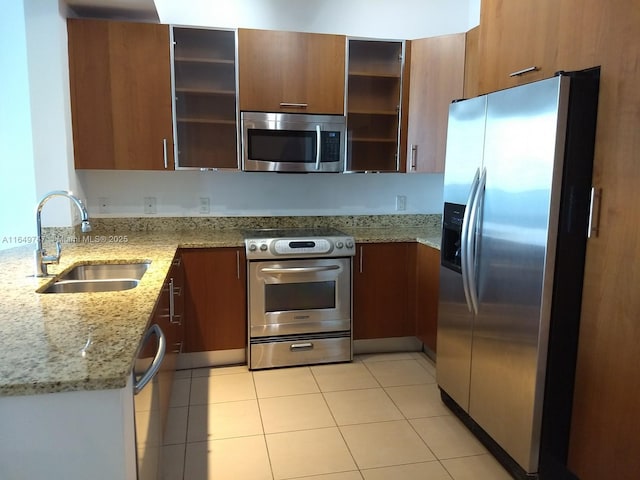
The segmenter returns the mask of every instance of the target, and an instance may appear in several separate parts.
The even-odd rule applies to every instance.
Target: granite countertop
[[[178,248],[235,247],[243,245],[242,229],[225,229],[212,231],[134,232],[90,236],[91,241],[64,244],[60,264],[49,266],[49,272],[56,276],[45,278],[34,277],[33,244],[0,251],[0,280],[5,288],[3,306],[0,312],[0,396],[11,396],[70,391],[124,388],[131,372],[134,359],[175,254]],[[135,289],[115,292],[58,294],[42,294],[36,292],[78,263],[124,263],[150,260],[150,266]],[[340,228],[362,243],[397,241],[416,241],[439,249],[439,227],[374,228]]]

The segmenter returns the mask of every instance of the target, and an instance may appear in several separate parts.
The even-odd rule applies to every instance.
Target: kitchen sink
[[[39,293],[77,293],[98,292],[119,291],[132,289],[138,286],[140,280],[148,268],[150,262],[139,262],[135,263],[111,264],[86,264],[78,265],[59,277],[56,281],[39,291]]]
[[[140,280],[148,268],[150,262],[141,262],[139,263],[107,264],[83,264],[75,267],[60,277],[58,281],[77,280],[81,280],[85,281],[90,280],[128,279],[133,279]]]
[[[59,281],[55,282],[39,293],[79,293],[96,292],[119,291],[135,288],[140,281],[136,279],[108,279],[106,280],[81,280]]]

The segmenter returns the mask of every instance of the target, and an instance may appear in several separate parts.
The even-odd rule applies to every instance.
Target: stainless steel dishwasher
[[[161,478],[161,451],[163,443],[163,434],[168,412],[172,372],[165,367],[166,337],[158,324],[153,324],[146,332],[142,341],[134,366],[134,398],[137,476],[138,480],[156,480]]]

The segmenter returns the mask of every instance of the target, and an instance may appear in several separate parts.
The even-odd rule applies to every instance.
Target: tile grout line
[[[314,373],[312,368],[310,368],[311,373],[322,397],[329,412],[335,424],[337,430],[340,435],[349,454],[361,478],[364,478],[361,471],[360,467],[357,462],[346,440],[334,414],[329,405],[326,398],[325,393],[322,389]]]
[[[256,397],[256,401],[260,418],[261,425],[262,431],[262,436],[264,443],[267,456],[269,463],[269,467],[272,479],[275,479],[275,475],[272,461],[268,443],[266,439],[267,434],[266,433],[264,424],[264,420],[260,403],[260,399],[258,395],[258,390],[256,384],[254,372],[252,370],[248,370],[251,375],[251,377]]]

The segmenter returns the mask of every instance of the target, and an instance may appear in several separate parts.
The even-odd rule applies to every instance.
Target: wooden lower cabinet
[[[410,303],[413,296],[413,243],[377,243],[375,244],[359,244],[354,260],[353,277],[353,336],[354,340],[409,336],[414,335],[415,326],[411,312]]]
[[[424,343],[424,345],[434,353],[436,352],[437,325],[437,318],[439,283],[440,251],[436,249],[423,244],[416,244],[416,259],[415,266],[416,270],[415,293],[415,331],[416,337]]]
[[[181,253],[184,267],[185,283],[185,352],[194,352],[224,350],[245,348],[247,340],[246,295],[246,272],[244,251],[242,247],[223,248],[183,249]]]

